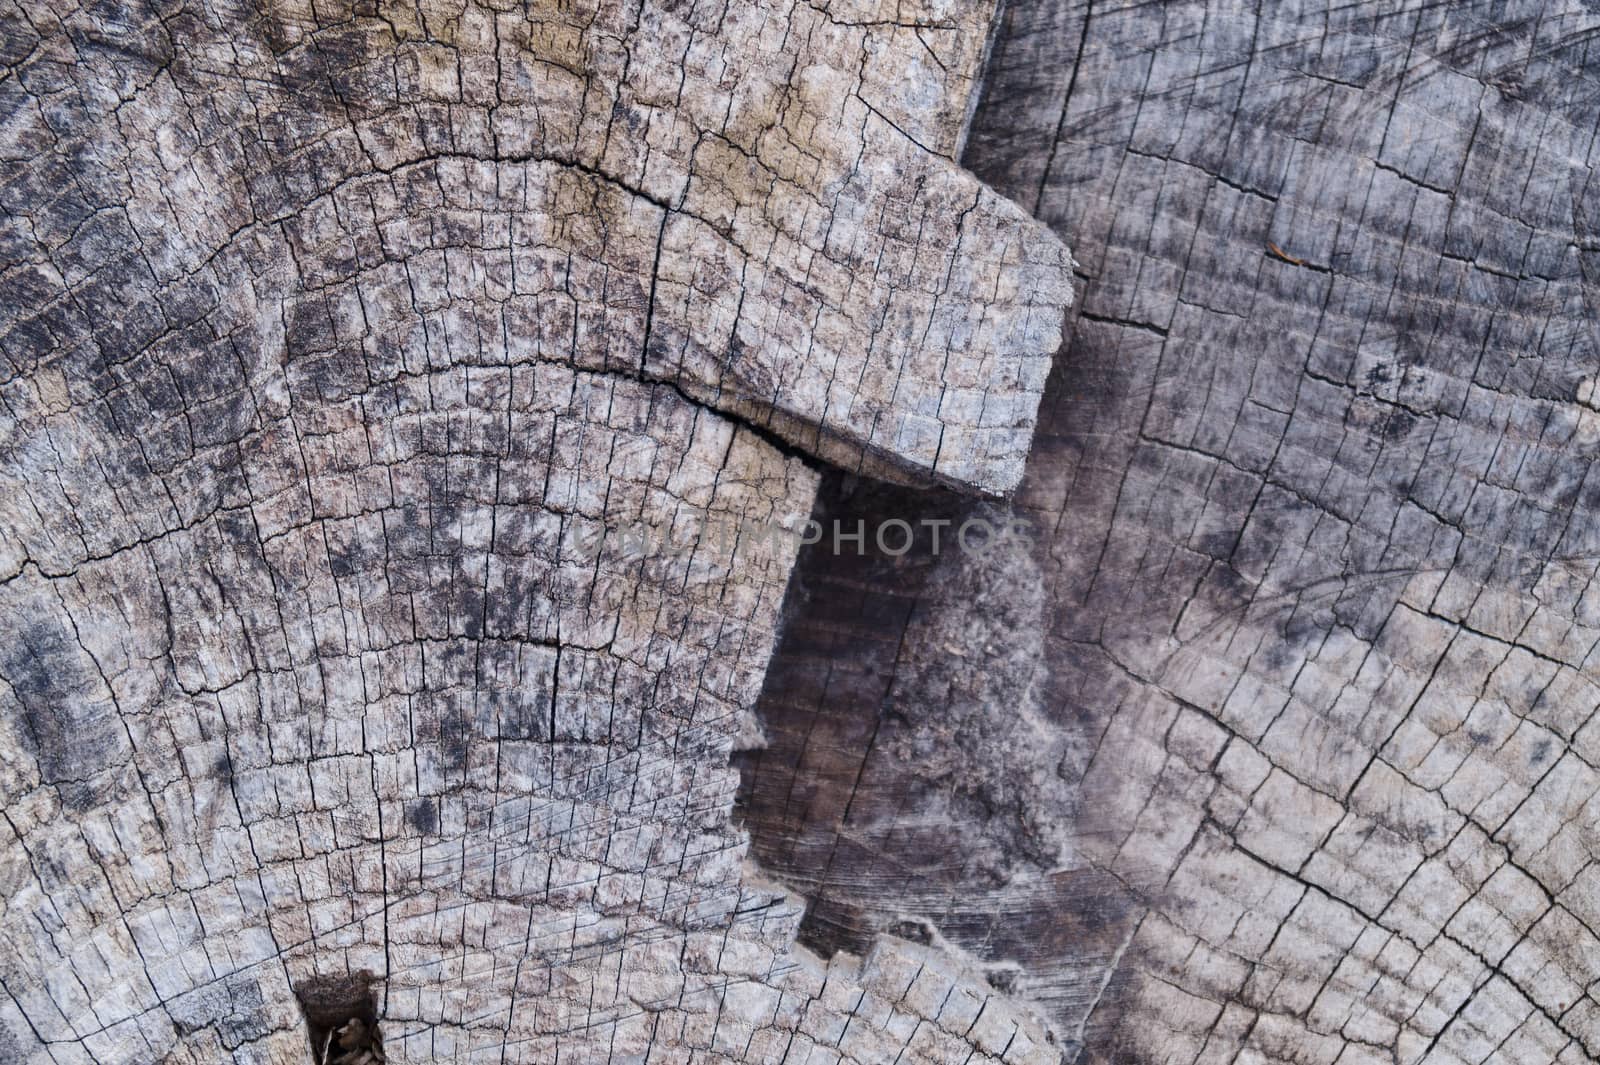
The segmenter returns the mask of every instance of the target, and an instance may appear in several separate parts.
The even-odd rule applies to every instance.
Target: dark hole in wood
[[[364,970],[350,975],[318,977],[303,981],[294,988],[307,1022],[314,1065],[381,1065],[385,1060],[381,1039],[372,974]]]
[[[763,869],[804,891],[809,901],[799,931],[799,942],[827,958],[839,950],[864,955],[878,933],[890,931],[921,943],[931,943],[934,913],[905,913],[914,900],[934,897],[925,873],[909,874],[905,852],[926,855],[926,841],[874,838],[866,847],[857,842],[865,831],[892,823],[881,807],[898,805],[916,782],[874,747],[874,739],[895,729],[892,689],[905,631],[938,566],[939,552],[955,550],[955,530],[977,505],[947,490],[899,487],[834,472],[823,477],[812,518],[825,530],[818,541],[801,549],[785,600],[783,628],[756,709],[768,741],[762,749],[735,752],[732,762],[742,775],[735,807]],[[895,519],[910,522],[914,533],[910,547],[899,554],[901,539],[890,534],[887,552],[878,542],[878,532]],[[867,531],[863,545],[833,539],[834,529],[853,535],[859,525]],[[923,522],[945,522],[936,551],[933,529]]]

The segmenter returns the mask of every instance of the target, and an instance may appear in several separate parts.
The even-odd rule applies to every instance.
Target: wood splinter
[[[1282,250],[1279,246],[1274,243],[1269,241],[1267,245],[1272,254],[1281,260],[1296,266],[1304,265],[1305,260],[1300,258],[1293,257]]]

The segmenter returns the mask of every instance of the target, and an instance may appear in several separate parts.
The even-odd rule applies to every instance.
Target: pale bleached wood
[[[952,162],[992,13],[990,5],[106,3],[75,9],[23,0],[5,7],[0,84],[0,776],[0,1060],[38,1062],[308,1062],[313,1031],[375,1016],[388,1062],[791,1061],[1049,1061],[1047,1035],[958,959],[892,940],[859,959],[791,949],[802,902],[750,870],[733,813],[732,744],[747,734],[819,462],[994,493],[1016,484],[1070,289],[1069,257],[1057,237]]]

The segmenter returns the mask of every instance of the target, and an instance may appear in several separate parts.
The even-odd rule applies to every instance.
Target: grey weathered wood
[[[1580,4],[1112,4],[1064,2],[1008,6],[965,160],[1069,238],[1083,278],[1070,342],[1055,366],[1017,506],[1041,532],[994,574],[955,554],[898,563],[803,555],[798,603],[762,703],[772,746],[748,757],[745,785],[758,856],[814,896],[813,942],[849,943],[910,924],[976,951],[1020,994],[1041,1001],[1083,1062],[1583,1062],[1600,1057],[1600,837],[1600,584],[1595,256],[1596,12]],[[824,498],[871,521],[930,504],[824,484]],[[1012,582],[1043,587],[1043,605],[985,595]],[[1018,619],[1000,638],[980,640],[1000,610]],[[938,802],[932,826],[915,819],[914,800]]]
[[[993,9],[984,3],[908,4],[106,2],[74,9],[22,0],[0,18],[0,802],[0,1060],[36,1062],[308,1062],[353,1015],[379,1019],[389,1062],[796,1061],[841,1045],[859,1060],[1047,1062],[1044,1030],[956,957],[891,940],[864,958],[822,959],[792,945],[801,902],[745,864],[730,749],[746,736],[820,460],[901,480],[996,492],[1016,484],[1070,289],[1070,259],[1057,237],[953,163]]]
[[[1099,5],[1064,1],[1007,8],[964,160],[1074,244],[1084,298],[1047,390],[1026,475],[1020,464],[1065,288],[1063,249],[950,163],[986,34],[983,7],[362,7],[12,7],[5,36],[3,572],[0,1055],[42,1061],[306,1061],[296,986],[372,971],[394,1060],[834,1060],[1042,1060],[1125,1061],[1585,1061],[1600,1057],[1596,566],[1596,395],[1593,14],[1579,5]],[[693,557],[650,564],[598,533],[638,518],[693,535],[718,519],[803,517],[818,479],[803,453],[876,477],[1020,491],[1009,505],[824,478],[822,515],[874,518],[1023,514],[1039,536],[985,558],[801,555],[785,637],[767,671],[794,544],[703,540]],[[758,872],[728,815],[738,756]]]

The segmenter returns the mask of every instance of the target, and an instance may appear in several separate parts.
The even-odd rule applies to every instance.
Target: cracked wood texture
[[[1016,485],[1071,289],[1070,256],[1051,232],[955,164],[994,11],[982,3],[250,3],[162,0],[70,6],[7,0],[0,17],[0,824],[0,1062],[303,1064],[313,1053],[299,995],[323,1030],[341,1023],[328,1002],[370,981],[388,1062],[1052,1062],[1051,1034],[960,955],[897,938],[827,960],[793,944],[802,902],[746,866],[730,751],[749,739],[783,595],[818,479],[812,458],[891,480],[993,493]]]
[[[1052,371],[1025,477],[1012,505],[1035,535],[978,559],[921,544],[905,557],[805,549],[760,708],[770,744],[743,756],[742,806],[762,865],[813,899],[800,935],[818,949],[857,949],[885,931],[967,949],[994,983],[1041,1005],[1071,1061],[1147,1063],[1574,1063],[1600,1060],[1600,530],[1596,187],[1600,13],[1577,3],[1160,4],[1045,0],[1006,8],[966,152],[968,166],[1070,239],[1082,279],[1069,342]],[[986,504],[825,478],[821,505],[846,521],[981,514]]]

